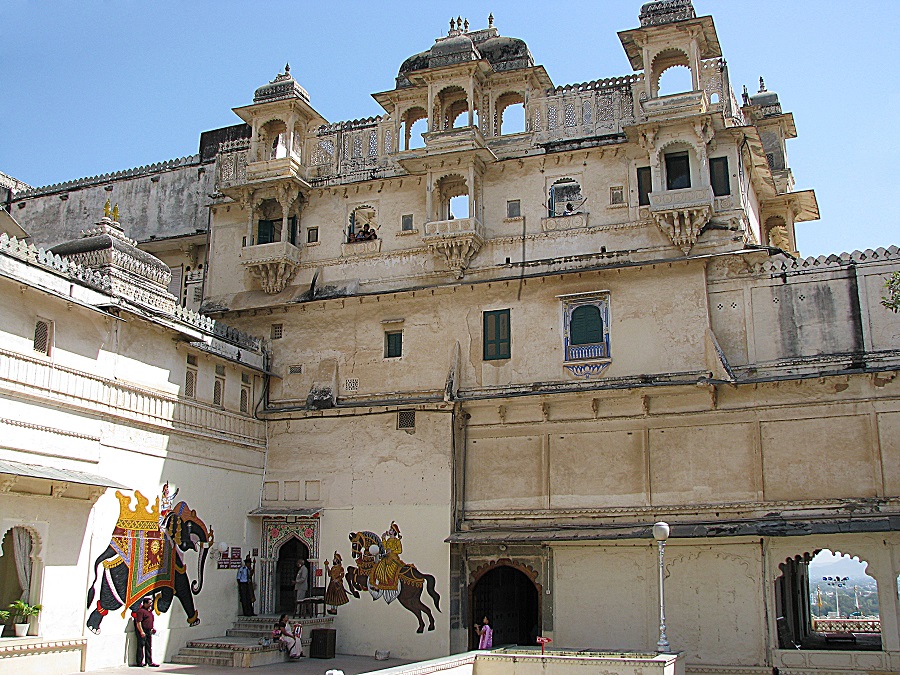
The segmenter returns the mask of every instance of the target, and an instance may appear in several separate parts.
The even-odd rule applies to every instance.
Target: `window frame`
[[[638,206],[651,206],[649,194],[653,192],[652,185],[652,171],[650,166],[636,167],[638,198]]]
[[[415,230],[414,221],[414,214],[402,214],[401,217],[401,232],[411,232]],[[407,228],[407,222],[409,226]]]
[[[594,291],[556,296],[561,302],[562,337],[563,343],[563,366],[577,377],[590,377],[600,375],[611,364],[610,335],[610,311],[609,290]],[[600,341],[575,343],[573,333],[573,317],[578,309],[583,307],[594,307],[599,311],[600,329]]]
[[[483,361],[507,360],[511,358],[511,310],[507,309],[487,310],[483,312],[482,330],[483,346]],[[492,328],[497,337],[489,338],[489,332]],[[489,353],[491,346],[496,347],[496,351],[493,355]]]
[[[313,227],[306,227],[306,243],[307,245],[319,243],[319,229],[317,225]]]
[[[664,154],[664,163],[666,175],[666,190],[690,189],[693,184],[691,173],[691,168],[690,155],[687,150],[668,153]],[[676,162],[680,163],[684,161],[684,171],[675,172],[671,170]],[[681,178],[685,177],[688,185],[674,186],[676,178]]]
[[[403,354],[403,329],[397,330],[384,331],[384,359],[390,359],[401,358]]]
[[[506,217],[509,219],[514,218],[518,218],[522,217],[521,206],[521,200],[517,199],[513,200],[507,200],[506,205]],[[514,209],[515,213],[512,213]]]

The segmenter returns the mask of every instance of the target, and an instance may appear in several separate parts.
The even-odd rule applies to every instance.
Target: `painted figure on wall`
[[[440,596],[435,589],[435,578],[431,575],[418,571],[414,565],[403,562],[399,556],[403,551],[399,526],[394,521],[381,537],[368,531],[350,533],[349,537],[356,566],[349,566],[346,577],[350,591],[356,598],[360,598],[359,591],[368,591],[375,600],[383,597],[388,605],[395,599],[417,617],[419,624],[417,632],[422,633],[425,628],[423,613],[429,618],[428,631],[434,630],[434,617],[429,607],[422,602],[421,597],[423,586],[432,599],[436,610],[440,612]]]
[[[345,572],[342,563],[342,558],[336,550],[330,568],[327,559],[324,561],[326,573],[329,579],[324,598],[326,606],[329,606],[328,614],[337,614],[337,607],[348,603],[349,599],[343,584],[343,580]]]
[[[94,561],[94,578],[87,596],[88,609],[94,601],[99,567],[102,571],[98,600],[87,621],[88,628],[95,633],[100,633],[100,624],[109,611],[124,607],[123,614],[138,609],[144,596],[152,597],[152,607],[158,615],[168,610],[177,595],[186,614],[188,625],[195,626],[201,622],[192,598],[202,590],[205,562],[214,538],[214,533],[183,500],[172,507],[171,502],[177,492],[170,497],[167,484],[163,487],[162,502],[158,497],[150,509],[148,498],[135,490],[136,508],[131,507],[132,497],[116,491],[120,512],[109,547]],[[189,550],[198,552],[197,579],[191,582],[188,577],[183,553]]]

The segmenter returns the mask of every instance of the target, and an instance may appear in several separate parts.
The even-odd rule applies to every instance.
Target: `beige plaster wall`
[[[415,432],[398,431],[396,412],[272,421],[269,427],[269,448],[263,506],[320,509],[320,561],[332,559],[335,550],[341,554],[345,570],[354,564],[348,534],[366,530],[381,535],[395,520],[402,534],[402,561],[413,564],[420,572],[434,575],[441,608],[436,611],[424,588],[421,600],[432,609],[436,629],[419,634],[415,616],[402,607],[398,599],[387,605],[382,598],[374,602],[367,591],[340,608],[336,619],[338,652],[369,655],[376,649],[389,649],[392,654],[403,658],[433,658],[449,651],[449,544],[443,543],[451,528],[451,468],[452,440],[450,407],[439,411],[417,409]],[[317,482],[318,498],[308,501],[304,499],[309,482]],[[285,483],[298,482],[300,500],[294,500]]]
[[[467,511],[601,509],[642,508],[647,506],[688,507],[693,505],[877,497],[896,495],[900,486],[894,477],[900,464],[900,448],[894,439],[900,412],[895,382],[860,375],[836,381],[805,381],[704,389],[692,386],[548,397],[523,397],[516,400],[467,402],[465,409],[471,416],[466,434],[465,499]],[[514,473],[496,472],[496,465],[515,467]],[[843,401],[844,393],[870,403]]]
[[[666,607],[667,635],[673,651],[685,651],[688,664],[762,665],[765,661],[765,618],[760,545],[749,543],[713,544],[672,540],[666,548]],[[622,649],[656,651],[659,621],[657,548],[651,541],[618,545],[554,546],[554,644],[570,648],[615,650]]]

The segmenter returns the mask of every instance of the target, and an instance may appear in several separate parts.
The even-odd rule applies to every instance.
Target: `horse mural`
[[[109,612],[124,607],[122,616],[139,606],[143,597],[152,595],[154,611],[158,614],[168,611],[176,595],[186,613],[188,625],[193,626],[200,624],[199,613],[194,606],[193,596],[202,590],[205,561],[214,539],[214,533],[183,500],[172,508],[167,485],[163,488],[162,509],[158,498],[149,510],[149,499],[135,490],[136,508],[131,508],[131,497],[115,491],[121,508],[109,547],[94,562],[94,578],[87,596],[87,608],[93,603],[99,568],[103,567],[97,604],[87,619],[87,626],[94,633],[100,633],[100,623]],[[188,550],[197,551],[199,555],[196,581],[189,580],[183,555]]]
[[[374,601],[383,598],[389,605],[395,598],[405,608],[417,617],[419,624],[416,633],[423,633],[425,626],[422,613],[429,619],[428,631],[435,630],[435,620],[430,608],[421,601],[423,585],[432,599],[435,609],[440,612],[440,596],[435,589],[435,579],[432,575],[418,571],[413,564],[404,563],[399,556],[402,551],[402,536],[396,523],[392,522],[391,527],[380,537],[375,533],[367,531],[350,533],[349,537],[356,566],[349,566],[345,575],[350,591],[355,598],[361,598],[359,591],[369,591]]]

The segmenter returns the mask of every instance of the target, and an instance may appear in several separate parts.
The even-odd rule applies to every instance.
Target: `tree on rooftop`
[[[881,301],[882,305],[894,312],[900,312],[900,272],[894,272],[888,276],[885,282],[885,288],[886,292]]]

